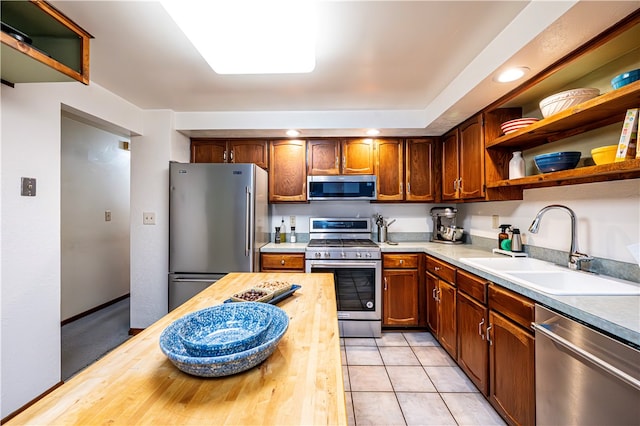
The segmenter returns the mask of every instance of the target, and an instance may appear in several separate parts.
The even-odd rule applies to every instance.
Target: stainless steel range
[[[310,218],[310,239],[305,252],[305,266],[308,273],[320,272],[334,274],[340,334],[343,337],[381,337],[382,286],[381,251],[378,245],[371,240],[371,224],[368,218]]]

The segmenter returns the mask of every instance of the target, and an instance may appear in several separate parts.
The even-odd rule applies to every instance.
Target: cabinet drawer
[[[489,305],[490,309],[501,313],[515,322],[525,327],[527,331],[532,332],[531,328],[531,324],[534,320],[534,302],[527,298],[510,291],[497,285],[491,284],[488,291]]]
[[[427,271],[441,278],[442,279],[451,283],[456,283],[456,268],[449,264],[429,256],[427,258]]]
[[[419,260],[419,254],[383,254],[383,268],[392,269],[414,269],[418,268]]]
[[[487,301],[487,288],[490,282],[485,279],[474,275],[462,270],[457,270],[456,283],[458,290],[463,292],[470,296],[474,299],[483,304],[486,305]]]
[[[304,271],[304,253],[268,253],[270,254],[263,253],[261,256],[261,266],[262,270],[298,270],[302,272]]]

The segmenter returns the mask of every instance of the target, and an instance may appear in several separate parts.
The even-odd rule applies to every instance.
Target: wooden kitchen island
[[[341,363],[335,291],[332,274],[274,273],[232,273],[187,302],[129,340],[9,421],[9,425],[115,424],[126,425],[138,424],[257,425],[347,425],[344,387]],[[170,323],[188,313],[221,303],[233,294],[265,279],[285,280],[302,286],[298,291],[278,304],[290,317],[289,328],[271,356],[257,367],[236,375],[219,378],[204,378],[187,375],[176,368],[160,350],[159,335]]]

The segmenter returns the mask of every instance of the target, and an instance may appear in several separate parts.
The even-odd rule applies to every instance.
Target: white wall
[[[61,319],[65,320],[129,293],[130,255],[129,251],[130,205],[130,151],[123,149],[121,141],[129,142],[129,138],[111,133],[63,115],[61,131],[61,308]],[[104,220],[107,209],[111,215],[111,221]]]
[[[500,223],[507,223],[521,229],[524,244],[564,251],[568,252],[570,247],[570,216],[561,210],[552,210],[546,213],[542,219],[538,234],[529,233],[528,228],[539,210],[550,204],[560,204],[571,208],[577,216],[577,238],[579,250],[592,256],[637,264],[639,260],[634,258],[628,246],[640,243],[640,186],[637,179],[628,180],[526,190],[522,201],[475,203],[464,205],[465,218],[463,227],[473,235],[497,239],[498,230],[492,228],[492,215],[497,214],[500,218]]]
[[[0,226],[2,238],[0,242],[1,329],[0,368],[1,379],[0,416],[4,417],[60,381],[60,284],[61,280],[60,221],[61,108],[64,104],[92,116],[101,118],[133,133],[142,133],[142,113],[140,109],[94,84],[87,86],[77,83],[55,83],[51,84],[19,84],[14,88],[0,85],[1,107],[1,222]],[[37,195],[33,197],[20,197],[20,180],[22,176],[37,178]]]

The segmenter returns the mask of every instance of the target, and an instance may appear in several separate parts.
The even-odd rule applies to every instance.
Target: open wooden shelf
[[[640,159],[635,159],[622,162],[591,166],[582,167],[575,169],[547,173],[509,180],[503,180],[487,183],[487,188],[510,188],[517,187],[525,189],[552,186],[556,186],[564,184],[575,184],[617,180],[625,179],[640,178]]]
[[[640,80],[632,83],[560,112],[517,131],[497,138],[487,142],[486,149],[515,149],[524,150],[579,134],[618,122],[622,123],[627,109],[640,107]]]

